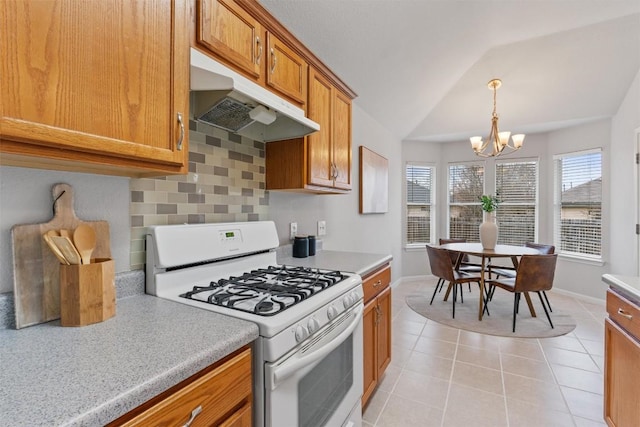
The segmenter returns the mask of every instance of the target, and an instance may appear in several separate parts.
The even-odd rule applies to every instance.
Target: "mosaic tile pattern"
[[[268,194],[265,189],[265,152],[264,143],[239,136],[203,123],[190,121],[189,146],[189,174],[183,175],[137,179],[130,179],[131,249],[131,269],[142,269],[145,261],[144,238],[145,227],[155,225],[230,222],[266,220],[268,213]]]

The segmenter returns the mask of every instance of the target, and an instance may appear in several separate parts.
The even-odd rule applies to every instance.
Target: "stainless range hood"
[[[304,111],[195,49],[191,48],[191,111],[196,120],[202,121],[252,139],[266,142],[301,137],[319,130],[319,124],[305,117]]]

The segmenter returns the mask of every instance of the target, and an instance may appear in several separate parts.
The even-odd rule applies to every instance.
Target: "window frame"
[[[436,196],[437,188],[437,167],[435,163],[427,162],[421,162],[407,161],[404,168],[405,194],[404,202],[405,208],[405,222],[404,235],[405,249],[425,249],[426,245],[435,243],[437,212]],[[430,242],[409,242],[409,193],[407,189],[407,184],[408,180],[407,171],[409,167],[414,167],[430,169],[431,173],[431,179],[430,198],[429,202],[423,205],[429,206],[429,232]],[[423,204],[412,203],[414,206]]]
[[[602,194],[604,187],[602,181],[602,171],[603,167],[604,151],[602,147],[598,148],[555,154],[552,161],[554,186],[553,191],[553,239],[556,250],[560,257],[567,258],[594,264],[602,265],[604,261],[603,252],[603,237],[602,235],[604,223],[602,216],[603,209]],[[590,254],[586,253],[563,250],[560,221],[561,217],[562,202],[561,198],[562,194],[562,175],[558,173],[559,171],[557,162],[570,157],[576,157],[585,156],[592,154],[600,154],[600,183],[601,187],[600,210],[600,250],[598,255]]]

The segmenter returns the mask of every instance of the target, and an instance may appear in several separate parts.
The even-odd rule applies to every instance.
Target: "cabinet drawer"
[[[635,304],[629,301],[623,297],[608,289],[607,294],[607,310],[610,318],[627,331],[636,339],[640,339],[640,308]]]
[[[192,427],[208,426],[220,423],[228,417],[238,423],[229,425],[243,425],[240,416],[240,421],[236,420],[238,414],[242,415],[247,418],[246,411],[250,412],[252,387],[251,368],[251,351],[248,349],[232,359],[200,377],[157,403],[123,424],[116,424],[126,426],[169,426],[184,425],[190,418],[193,410],[200,406],[201,411],[193,420]]]
[[[387,265],[364,278],[363,279],[364,301],[367,302],[378,294],[383,290],[390,284],[391,272],[390,266],[387,263]]]

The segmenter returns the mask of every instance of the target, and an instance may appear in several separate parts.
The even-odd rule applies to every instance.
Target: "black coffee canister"
[[[315,255],[316,251],[316,237],[312,235],[309,235],[308,238],[308,255],[311,256]]]
[[[307,236],[295,236],[293,247],[293,257],[300,258],[306,258],[309,254],[309,241]]]

